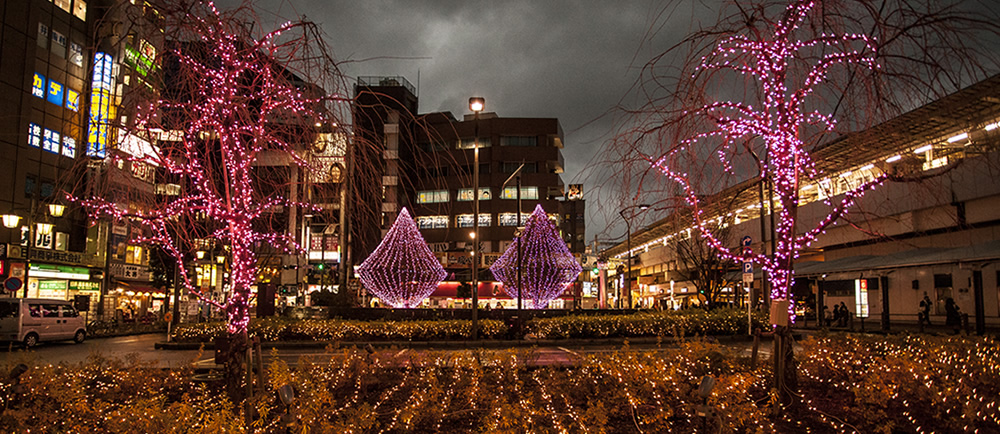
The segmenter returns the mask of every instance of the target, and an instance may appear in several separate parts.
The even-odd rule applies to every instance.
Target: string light
[[[293,235],[270,227],[274,210],[296,208],[318,211],[317,207],[260,191],[260,185],[269,182],[259,167],[258,157],[263,153],[281,155],[303,170],[310,166],[296,150],[312,138],[312,123],[327,116],[325,104],[336,96],[308,94],[291,81],[295,74],[285,65],[298,60],[310,39],[281,36],[293,30],[308,31],[309,23],[289,22],[255,40],[247,32],[242,22],[221,14],[210,1],[190,8],[161,11],[165,28],[182,33],[186,41],[165,43],[156,64],[172,66],[164,69],[164,85],[170,92],[148,92],[138,87],[144,99],[128,113],[134,120],[126,133],[140,137],[158,137],[157,131],[176,131],[171,140],[163,140],[144,155],[114,154],[107,165],[123,161],[160,167],[171,181],[185,186],[183,195],[165,200],[149,195],[134,207],[121,206],[116,195],[68,198],[86,207],[94,219],[106,217],[116,222],[142,226],[144,235],[131,238],[130,244],[156,244],[179,262],[180,285],[203,302],[225,311],[228,319],[227,333],[235,335],[246,331],[250,317],[251,287],[256,281],[259,247],[269,245],[288,255],[303,251]],[[191,282],[185,255],[202,240],[227,247],[229,260],[228,295],[222,303],[206,295]]]
[[[504,253],[490,268],[495,278],[503,284],[504,291],[513,298],[518,298],[518,271],[520,259],[522,269],[521,296],[530,299],[535,310],[544,308],[564,291],[568,285],[576,280],[582,268],[570,252],[565,242],[562,241],[555,226],[548,218],[541,205],[537,205],[534,211],[526,222],[524,232],[514,240]],[[518,247],[522,245],[519,258]]]
[[[772,290],[771,300],[790,300],[794,258],[828,227],[847,214],[848,210],[864,192],[882,183],[886,178],[885,174],[878,175],[847,193],[840,203],[811,230],[801,236],[796,237],[797,211],[800,177],[816,178],[818,173],[799,135],[800,126],[810,124],[832,132],[837,123],[832,116],[805,109],[804,102],[824,80],[829,69],[838,65],[856,65],[868,69],[878,69],[875,40],[862,33],[837,34],[823,33],[808,40],[796,40],[791,36],[815,5],[814,1],[800,0],[789,6],[769,37],[754,41],[745,35],[732,36],[719,43],[710,54],[702,58],[697,70],[731,70],[754,79],[759,84],[763,101],[760,107],[733,101],[718,101],[685,112],[685,116],[702,115],[710,119],[716,129],[701,133],[680,142],[679,146],[651,162],[670,179],[682,187],[685,200],[693,209],[692,218],[703,239],[726,260],[756,263],[768,272]],[[721,140],[723,147],[746,141],[746,137],[759,138],[763,143],[769,160],[762,174],[773,181],[779,209],[775,233],[776,245],[772,257],[740,249],[731,249],[710,230],[711,220],[706,220],[700,205],[701,199],[683,168],[687,166],[681,153],[711,139]],[[808,70],[798,89],[788,89],[790,60],[800,61],[800,51],[817,47],[827,50]],[[725,171],[731,169],[724,151],[717,154]],[[789,303],[789,316],[794,319],[794,303]]]
[[[408,210],[404,207],[380,244],[359,267],[358,274],[362,283],[380,299],[394,307],[412,308],[417,306],[435,290],[439,282],[445,278],[447,274],[424,240]]]

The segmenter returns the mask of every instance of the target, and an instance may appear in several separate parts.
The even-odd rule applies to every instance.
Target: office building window
[[[40,23],[38,25],[38,32],[36,40],[37,44],[40,48],[47,48],[48,46],[49,29],[47,25]]]
[[[61,33],[57,31],[53,30],[51,33],[53,43],[51,47],[51,52],[55,55],[61,58],[65,58],[66,54],[66,50],[67,40],[65,36]]]
[[[73,64],[79,67],[83,67],[83,50],[81,45],[74,42],[70,42],[69,61]]]
[[[537,146],[537,136],[501,136],[501,146],[533,147]]]
[[[501,162],[501,173],[513,173],[521,166],[522,162]],[[537,163],[533,162],[526,162],[520,172],[522,173],[537,173]]]
[[[435,190],[431,191],[422,191],[418,192],[417,203],[423,204],[430,203],[445,203],[449,201],[449,194],[448,190]]]
[[[538,188],[533,186],[521,186],[521,200],[538,200]],[[517,187],[505,187],[502,194],[501,199],[517,199]]]
[[[71,0],[53,0],[53,4],[54,2],[58,7],[62,9],[66,12],[71,12]]]
[[[468,228],[473,227],[472,225],[474,214],[460,214],[456,216],[456,227],[463,228]],[[479,214],[479,227],[487,227],[491,226],[492,222],[492,215],[487,213],[485,214]]]
[[[75,0],[73,8],[73,15],[77,18],[81,20],[86,21],[87,6],[87,2],[83,0]]]
[[[457,201],[473,201],[473,196],[471,187],[464,189],[459,189],[458,192]],[[492,197],[492,193],[490,187],[481,187],[479,200],[490,200]]]
[[[437,215],[435,216],[421,216],[417,217],[417,224],[419,229],[436,229],[447,228],[449,219],[447,215]]]
[[[459,149],[474,149],[476,141],[476,138],[470,138],[466,139],[462,139],[458,142],[457,147]],[[479,148],[484,148],[491,147],[491,139],[487,137],[483,137],[478,139]]]
[[[518,226],[517,213],[502,213],[498,215],[498,220],[499,226],[515,227]],[[520,225],[523,226],[527,221],[530,216],[531,215],[527,213],[521,213]]]
[[[30,197],[35,194],[37,186],[37,179],[32,176],[27,176],[25,179],[25,184],[24,191],[25,197]]]
[[[55,186],[53,182],[47,181],[42,181],[40,187],[40,197],[44,198],[48,198],[54,195],[55,191]]]

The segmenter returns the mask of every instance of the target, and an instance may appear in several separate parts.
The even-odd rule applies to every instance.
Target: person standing
[[[953,334],[957,334],[960,332],[961,320],[959,308],[952,297],[947,298],[945,303],[946,319],[946,325],[953,329]]]
[[[840,302],[840,318],[841,322],[840,326],[845,327],[848,325],[850,312],[844,302]]]
[[[839,305],[835,304],[833,309],[832,322],[834,327],[839,327],[840,325],[841,312],[840,307]]]
[[[931,325],[929,318],[930,313],[932,305],[932,302],[925,291],[924,296],[919,305],[921,310],[919,320],[921,324]]]

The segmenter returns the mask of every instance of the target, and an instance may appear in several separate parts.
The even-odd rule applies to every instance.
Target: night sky
[[[587,193],[599,180],[585,179],[582,173],[601,145],[612,137],[618,107],[635,107],[644,102],[632,92],[642,66],[699,25],[711,25],[718,13],[708,1],[692,7],[691,2],[636,1],[620,2],[597,1],[513,1],[491,2],[449,1],[399,1],[260,0],[254,3],[264,28],[273,28],[279,22],[301,16],[320,24],[337,59],[344,62],[343,69],[349,77],[402,75],[419,88],[420,112],[450,111],[459,117],[468,112],[468,97],[481,96],[487,99],[487,110],[503,117],[558,117],[564,130],[566,171],[563,175],[565,184],[582,183]],[[606,213],[598,212],[599,204],[588,194],[587,240],[606,229]],[[624,225],[600,235],[604,239],[624,236]],[[242,3],[238,0],[216,1],[221,8]]]

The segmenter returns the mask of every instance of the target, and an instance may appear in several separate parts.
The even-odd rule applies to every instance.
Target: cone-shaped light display
[[[534,308],[538,309],[547,307],[550,301],[560,295],[570,283],[574,282],[583,268],[570,252],[566,244],[562,241],[554,224],[549,219],[539,204],[527,221],[523,233],[515,239],[505,252],[490,268],[495,278],[503,284],[504,291],[510,296],[516,299],[518,294],[518,245],[523,245],[520,252],[522,269],[521,282],[521,294],[523,298],[531,300]]]
[[[383,301],[394,307],[403,307],[410,308],[418,305],[434,291],[441,280],[446,276],[446,272],[427,245],[407,209],[403,208],[381,243],[361,265],[357,271],[363,285]]]

